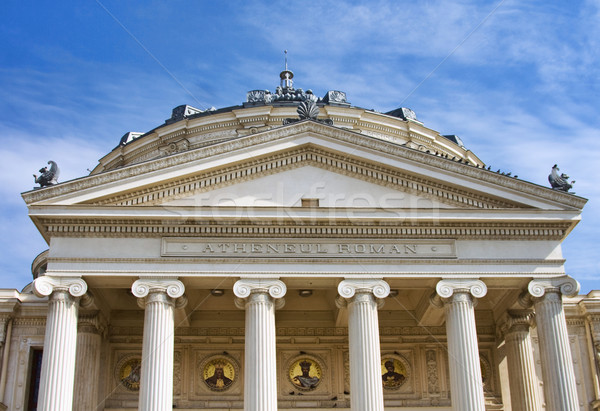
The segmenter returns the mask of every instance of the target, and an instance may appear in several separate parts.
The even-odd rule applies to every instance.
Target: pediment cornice
[[[440,157],[435,155],[350,131],[310,121],[302,121],[293,124],[204,147],[168,156],[154,160],[99,174],[93,175],[46,188],[27,192],[22,195],[28,205],[78,193],[87,190],[92,191],[102,186],[116,183],[150,173],[181,167],[213,157],[243,150],[299,135],[313,134],[319,138],[330,139],[360,149],[378,153],[384,156],[399,159],[467,178],[559,204],[563,207],[581,209],[587,201],[586,199],[494,173],[486,170]],[[351,164],[358,161],[355,157],[348,155],[348,157],[340,160]],[[459,200],[463,206],[470,202]],[[492,207],[506,207],[499,204]],[[371,169],[375,166],[371,163]]]
[[[259,158],[255,158],[242,163],[207,172],[196,174],[177,180],[159,184],[91,202],[96,205],[115,205],[120,206],[143,205],[155,205],[192,195],[198,192],[204,192],[304,166],[312,166],[372,183],[389,187],[461,208],[517,208],[517,203],[477,193],[412,174],[331,152],[312,145],[304,145],[294,149]]]

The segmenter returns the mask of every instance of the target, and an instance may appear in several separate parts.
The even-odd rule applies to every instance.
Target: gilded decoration
[[[236,380],[238,372],[236,364],[230,358],[222,356],[215,357],[212,357],[206,361],[204,365],[201,369],[202,374],[201,377],[208,388],[213,391],[225,391],[229,389]]]
[[[322,380],[322,368],[318,361],[310,357],[303,356],[303,357],[294,359],[289,368],[288,374],[290,381],[297,389],[305,391],[310,391],[316,388]]]
[[[397,390],[408,381],[410,375],[408,362],[401,356],[397,354],[389,354],[385,355],[382,355],[381,362],[381,373],[383,388],[387,390]]]
[[[121,386],[123,386],[127,391],[136,392],[140,390],[141,370],[141,356],[137,355],[130,355],[122,359],[117,366],[117,379]]]
[[[491,365],[487,357],[480,353],[480,363],[482,383],[484,392],[493,392],[492,382],[492,378],[493,374]]]

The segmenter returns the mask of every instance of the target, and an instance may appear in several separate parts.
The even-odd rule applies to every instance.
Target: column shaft
[[[245,309],[245,352],[244,387],[244,411],[277,411],[277,383],[275,310],[283,305],[283,297],[287,290],[285,284],[277,279],[241,279],[234,284],[234,293],[237,297],[236,306]]]
[[[348,304],[348,310],[349,320],[348,324],[350,359],[351,406],[352,410],[384,411],[383,396],[380,345],[377,303],[372,293],[358,292]]]
[[[541,411],[541,404],[538,379],[535,372],[535,367],[532,344],[530,334],[530,316],[526,315],[508,320],[518,323],[510,324],[505,333],[505,343],[509,374],[509,382],[511,398],[511,405],[514,410],[527,411]]]
[[[481,298],[487,294],[487,287],[481,280],[471,279],[445,279],[438,282],[436,289],[437,296],[433,294],[431,302],[438,307],[443,305],[445,309],[451,392],[452,407],[456,411],[485,411],[485,405],[479,355],[474,309],[476,301],[473,297]]]
[[[96,314],[92,316],[80,316],[77,337],[76,367],[75,374],[75,381],[73,403],[73,411],[85,411],[96,410],[100,404],[98,395],[99,387],[98,377],[100,370],[101,334],[97,324],[98,318]]]
[[[146,298],[141,368],[142,372],[140,388],[139,411],[164,411],[172,409],[173,401],[173,373],[174,339],[174,304],[171,298],[161,292],[151,292]]]
[[[348,311],[349,357],[350,363],[351,407],[352,411],[383,411],[384,407],[381,362],[378,315],[377,309],[384,304],[382,299],[389,295],[390,289],[389,285],[382,279],[348,279],[339,283],[338,292],[342,299],[338,300],[338,306],[342,307],[347,303]]]
[[[448,343],[449,367],[453,409],[457,411],[485,411],[485,405],[477,339],[473,302],[470,294],[463,292],[455,292],[451,301],[446,303],[446,327]]]
[[[543,297],[534,299],[537,324],[544,385],[545,403],[548,411],[574,411],[579,409],[576,384],[565,316],[563,310],[561,293],[557,291],[547,291]]]
[[[40,383],[38,402],[38,411],[71,411],[72,407],[76,352],[78,303],[77,299],[73,299],[67,290],[55,290],[49,297],[48,309]]]
[[[266,411],[277,410],[277,383],[276,352],[275,323],[275,308],[271,297],[266,293],[252,293],[246,304],[246,330],[244,384],[244,409],[248,411]]]
[[[87,292],[87,285],[81,278],[42,276],[34,280],[33,289],[35,294],[40,297],[48,296],[48,307],[42,364],[38,400],[38,411],[71,411],[73,402],[73,392],[75,368],[79,298]]]
[[[138,411],[169,411],[173,409],[173,374],[174,352],[174,310],[176,301],[183,304],[188,300],[183,296],[185,288],[181,281],[170,278],[149,277],[136,280],[132,286],[132,293],[139,298],[138,305],[143,306],[145,310],[142,353],[141,376]]]

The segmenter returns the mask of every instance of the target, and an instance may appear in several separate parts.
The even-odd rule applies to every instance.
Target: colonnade
[[[71,411],[73,407],[76,355],[79,299],[87,292],[87,284],[81,278],[41,276],[34,281],[34,291],[39,296],[48,296],[49,300],[38,404],[39,411]],[[163,411],[173,409],[174,309],[186,303],[183,282],[173,278],[143,277],[133,283],[132,292],[138,299],[138,304],[145,309],[139,411]],[[245,324],[244,409],[250,411],[277,411],[275,310],[283,305],[286,287],[280,279],[244,279],[236,282],[233,289],[237,307],[245,310]],[[354,411],[382,411],[384,407],[382,386],[378,315],[377,310],[390,292],[390,286],[383,279],[351,278],[339,282],[337,305],[348,309],[348,324],[350,363],[351,406]],[[484,281],[473,279],[443,279],[437,283],[431,302],[445,311],[452,402],[453,410],[485,410],[474,311],[477,299],[486,296],[487,290]],[[577,282],[569,277],[531,281],[521,300],[524,306],[533,306],[538,329],[547,410],[568,411],[579,409],[561,295],[575,295],[578,290]],[[529,328],[533,320],[533,311],[509,311],[503,327],[507,348],[513,409],[526,410],[541,410],[541,404],[537,393]],[[85,344],[97,345],[97,338],[88,335]]]

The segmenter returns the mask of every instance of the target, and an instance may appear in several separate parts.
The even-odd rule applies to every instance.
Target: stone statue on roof
[[[44,167],[39,170],[41,174],[38,178],[35,173],[33,175],[35,183],[40,184],[40,188],[57,184],[58,183],[57,179],[60,171],[55,161],[50,160],[48,163],[50,166],[50,170],[48,167]]]
[[[568,182],[569,177],[567,174],[563,173],[559,175],[559,167],[555,164],[552,168],[551,174],[547,176],[552,188],[555,190],[567,192],[571,189],[575,181]]]

